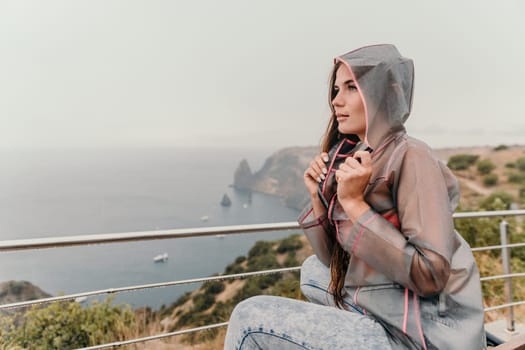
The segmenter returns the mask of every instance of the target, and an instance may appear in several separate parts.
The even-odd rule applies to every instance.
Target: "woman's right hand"
[[[321,181],[324,180],[327,175],[326,161],[327,163],[329,159],[327,152],[322,152],[311,161],[308,168],[305,171],[303,176],[305,185],[308,191],[311,196],[315,196],[317,193],[318,186]]]

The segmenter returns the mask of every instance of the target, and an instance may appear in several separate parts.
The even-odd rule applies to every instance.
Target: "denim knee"
[[[246,336],[245,330],[255,323],[258,322],[257,317],[264,302],[261,300],[262,296],[254,296],[238,303],[232,311],[229,321],[224,348],[226,350],[241,349],[240,344]]]
[[[301,267],[300,274],[300,281],[301,285],[311,280],[316,280],[317,278],[313,277],[316,275],[315,271],[318,270],[317,266],[319,265],[317,264],[322,264],[319,260],[315,255],[312,255],[307,258],[304,261]]]
[[[304,296],[311,301],[313,301],[319,298],[319,293],[326,293],[330,282],[330,269],[323,264],[314,254],[305,260],[301,268],[300,287]]]
[[[273,302],[272,301],[273,296],[260,295],[254,296],[244,300],[238,303],[232,311],[229,323],[232,324],[244,324],[242,325],[250,324],[254,321],[253,316],[258,315],[262,312],[261,311],[265,310],[268,304]]]
[[[260,297],[258,296],[253,296],[238,303],[234,308],[230,316],[230,323],[234,323],[240,319],[238,318],[243,318],[243,314],[244,316],[248,311],[248,310],[253,308],[254,306],[253,305],[258,303],[256,299]]]

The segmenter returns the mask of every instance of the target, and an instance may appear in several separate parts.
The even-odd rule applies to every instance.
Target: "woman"
[[[312,202],[301,214],[299,221],[315,253],[304,262],[301,271],[301,290],[312,303],[308,303],[276,297],[255,297],[240,303],[232,314],[225,345],[228,349],[484,349],[483,311],[478,271],[468,245],[454,229],[452,215],[458,200],[457,182],[447,167],[433,156],[430,149],[423,143],[407,136],[403,125],[409,114],[412,102],[414,72],[412,61],[401,56],[393,45],[375,45],[361,48],[336,58],[330,84],[330,104],[332,113],[323,142],[322,153],[313,160],[304,174],[304,181]]]

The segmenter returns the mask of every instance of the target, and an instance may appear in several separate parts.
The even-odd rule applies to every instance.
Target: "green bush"
[[[299,278],[286,278],[278,281],[272,288],[271,294],[276,295],[297,299],[302,299],[302,295],[300,289],[300,285]]]
[[[486,186],[493,186],[497,184],[499,179],[497,175],[495,174],[488,174],[483,177],[483,184]]]
[[[271,251],[272,251],[272,246],[273,246],[272,242],[264,241],[257,241],[254,246],[250,249],[248,256],[249,259],[253,257],[266,254]]]
[[[233,298],[232,301],[235,304],[250,297],[263,294],[263,292],[259,285],[259,281],[254,278],[249,278],[244,285]]]
[[[111,306],[112,298],[108,298],[104,303],[95,303],[87,307],[82,307],[79,303],[71,302],[57,302],[45,307],[33,307],[23,315],[18,315],[6,317],[2,317],[0,348],[13,349],[19,348],[26,349],[67,349],[91,346],[104,343],[123,340],[125,335],[135,323],[135,316],[128,306]]]
[[[502,219],[494,218],[470,218],[468,219],[457,219],[455,222],[455,226],[458,231],[469,244],[472,247],[495,245],[500,244],[499,235],[499,224]],[[499,256],[500,252],[499,250],[490,250],[491,255]]]
[[[208,309],[214,304],[215,300],[215,299],[214,295],[205,293],[200,293],[202,294],[198,294],[193,297],[193,302],[194,304],[192,310],[194,312],[200,312]]]
[[[173,331],[180,329],[182,327],[191,325],[194,326],[202,326],[207,319],[208,315],[198,312],[193,309],[186,313],[182,313],[179,318],[175,325],[168,330]]]
[[[230,302],[225,303],[218,301],[210,313],[196,313],[190,312],[184,315],[183,314],[184,321],[178,323],[168,331],[172,332],[180,329],[180,327],[187,326],[197,327],[228,321],[230,315],[234,305]],[[188,342],[192,344],[199,343],[215,338],[217,334],[217,329],[211,329],[206,331],[194,332],[183,336],[183,341]]]
[[[293,252],[289,252],[284,262],[284,267],[293,267],[298,266],[300,265],[297,259],[296,260],[296,255],[295,251],[291,251]]]
[[[516,160],[516,164],[517,168],[521,171],[525,171],[525,157],[522,157]]]
[[[513,203],[514,199],[512,195],[503,191],[495,192],[490,195],[483,200],[480,205],[480,209],[489,210],[506,210],[510,209],[511,204]]]
[[[244,262],[245,260],[246,262],[246,257],[244,256],[238,256],[235,260],[235,264],[240,264]]]
[[[262,270],[279,268],[280,266],[276,259],[275,253],[272,252],[267,254],[254,257],[248,261],[248,269],[247,269],[249,272],[254,271]]]
[[[492,150],[497,151],[499,151],[508,149],[508,146],[507,146],[503,144],[501,145],[499,145]]]
[[[225,269],[225,273],[228,274],[236,274],[244,272],[245,270],[241,265],[236,263],[234,263],[227,265],[227,267]]]
[[[206,282],[203,286],[204,289],[206,294],[212,294],[212,295],[221,293],[225,288],[225,284],[220,281],[209,281],[211,282]]]
[[[480,174],[485,175],[491,173],[496,167],[492,161],[488,159],[484,159],[486,160],[481,160],[478,162],[477,163],[477,169]]]
[[[521,184],[525,184],[525,174],[523,173],[510,173],[512,174],[508,174],[508,180],[510,183]]]
[[[265,274],[267,275],[262,275],[254,277],[253,276],[254,283],[258,284],[257,285],[260,290],[265,290],[267,289],[276,283],[281,277],[279,274]]]
[[[499,225],[502,219],[503,218],[498,218],[484,217],[486,218],[455,219],[455,226],[458,231],[472,247],[496,245],[500,244],[499,237]],[[479,206],[479,210],[504,210],[509,209],[511,204],[514,200],[513,196],[506,192],[502,191],[500,192],[495,192],[483,199]],[[491,250],[488,254],[492,256],[500,256],[500,250]],[[517,231],[511,226],[509,228],[509,232]],[[512,220],[506,220],[511,224]]]
[[[448,161],[447,166],[452,170],[463,170],[467,169],[477,161],[479,157],[478,155],[460,154],[452,156],[451,156]]]
[[[230,315],[233,308],[231,304],[232,303],[225,303],[220,301],[218,302],[217,302],[212,312],[212,314],[217,321],[222,322],[223,322],[228,320]]]
[[[277,252],[280,254],[291,251],[295,251],[301,248],[302,248],[303,245],[300,239],[300,235],[296,234],[288,237],[282,240],[277,249]]]
[[[507,162],[505,165],[506,169],[507,168],[513,169],[516,168],[516,163],[512,162]]]

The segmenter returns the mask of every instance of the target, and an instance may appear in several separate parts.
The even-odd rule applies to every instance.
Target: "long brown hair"
[[[329,290],[333,295],[336,306],[342,309],[346,308],[343,303],[345,275],[348,267],[350,256],[340,245],[335,236],[335,229],[331,226],[328,233],[335,242],[330,264],[330,270],[331,276]],[[331,114],[329,122],[321,143],[321,148],[323,152],[327,152],[344,136],[339,133],[334,109],[332,103],[334,97],[334,87],[337,71],[341,64],[338,60],[335,64],[330,76],[329,85],[328,101],[330,106]]]
[[[328,102],[331,111],[331,115],[324,135],[321,144],[321,148],[323,152],[328,152],[337,142],[341,137],[341,136],[338,130],[338,125],[336,121],[336,117],[334,107],[333,109],[332,101],[335,96],[334,93],[334,88],[337,70],[341,66],[341,62],[337,61],[334,66],[330,75],[329,81]]]

